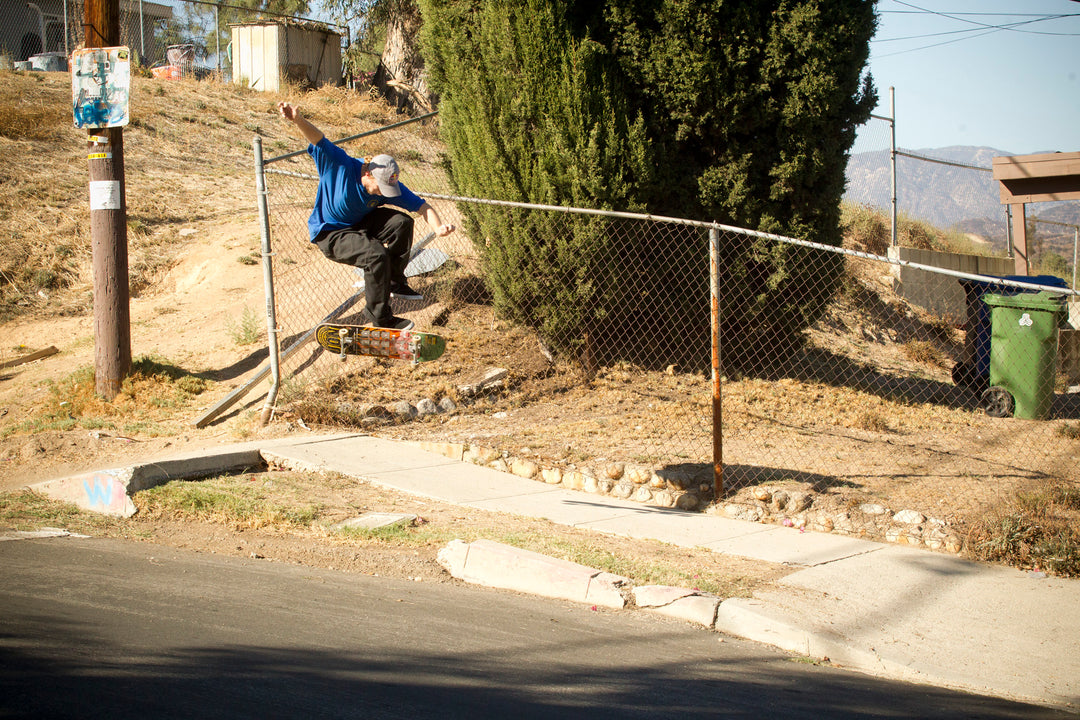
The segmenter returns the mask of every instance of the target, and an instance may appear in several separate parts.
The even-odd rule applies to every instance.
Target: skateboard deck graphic
[[[343,360],[348,355],[357,355],[408,360],[414,363],[435,360],[444,353],[446,346],[445,339],[435,334],[415,331],[329,323],[324,323],[317,326],[316,337],[318,344],[326,349],[339,354]]]

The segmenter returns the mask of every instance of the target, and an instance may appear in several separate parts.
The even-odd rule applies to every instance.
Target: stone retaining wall
[[[495,448],[457,443],[419,442],[422,449],[563,488],[610,496],[660,507],[717,514],[744,521],[782,525],[803,531],[828,532],[866,539],[959,553],[963,544],[961,535],[944,520],[932,518],[912,509],[894,510],[875,503],[856,503],[839,495],[815,493],[798,486],[767,485],[743,488],[721,499],[714,498],[712,472],[684,470],[674,471],[618,462],[601,461],[586,467],[562,467],[546,464],[540,459],[513,455]]]

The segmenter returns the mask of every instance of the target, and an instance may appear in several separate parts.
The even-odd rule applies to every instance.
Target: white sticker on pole
[[[89,181],[90,199],[90,210],[117,210],[121,209],[121,195],[120,182],[116,180],[109,180],[105,181]]]

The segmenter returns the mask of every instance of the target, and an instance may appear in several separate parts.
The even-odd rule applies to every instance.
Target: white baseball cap
[[[375,179],[383,196],[390,197],[400,196],[401,192],[398,182],[399,168],[394,158],[386,153],[373,157],[368,163],[367,169]]]

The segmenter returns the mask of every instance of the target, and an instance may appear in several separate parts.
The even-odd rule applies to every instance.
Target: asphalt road
[[[54,538],[0,542],[0,718],[514,718],[868,717],[1067,717],[1055,711],[922,686],[904,684],[799,662],[771,649],[640,612],[595,611],[583,606],[451,584],[427,584],[181,551],[148,544],[96,539]]]

